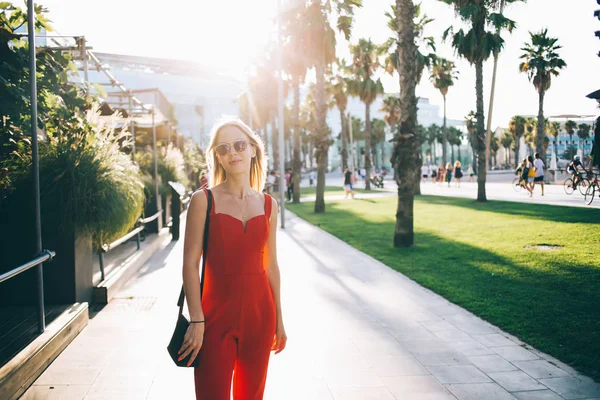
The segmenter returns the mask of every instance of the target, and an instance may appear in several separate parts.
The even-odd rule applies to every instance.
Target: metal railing
[[[101,281],[105,281],[104,254],[113,249],[126,242],[133,237],[136,236],[137,250],[140,250],[140,241],[141,243],[140,233],[145,229],[145,225],[155,220],[162,214],[163,210],[161,209],[151,216],[146,218],[140,218],[137,223],[137,227],[122,237],[116,240],[109,244],[103,244],[98,251],[100,269],[101,277]]]
[[[42,250],[39,256],[34,259],[7,272],[0,275],[0,283],[7,281],[32,268],[40,266],[37,285],[38,305],[38,327],[39,333],[43,333],[45,330],[45,311],[44,302],[43,279],[43,273],[41,268],[41,264],[54,258],[56,254],[55,252],[48,250]]]

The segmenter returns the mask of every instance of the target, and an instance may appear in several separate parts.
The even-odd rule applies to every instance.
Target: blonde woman
[[[451,179],[452,181],[453,171],[452,163],[448,162],[445,167],[446,173],[445,179],[448,184],[448,187],[450,187]]]
[[[190,317],[190,325],[179,353],[182,360],[191,354],[190,365],[197,356],[199,365],[194,369],[196,399],[229,399],[232,385],[234,399],[263,399],[270,352],[280,353],[285,347],[287,339],[282,316],[280,297],[280,274],[276,254],[276,241],[278,204],[270,195],[261,193],[265,183],[267,162],[263,144],[257,134],[238,118],[228,118],[216,124],[212,131],[206,157],[209,167],[210,189],[197,191],[192,197],[188,212],[184,246],[183,281]],[[199,265],[203,250],[202,246],[208,196],[212,196],[204,289],[202,299],[200,293]]]
[[[458,187],[460,187],[461,178],[463,177],[462,169],[462,165],[460,161],[458,160],[457,160],[454,165],[454,174],[457,186]]]

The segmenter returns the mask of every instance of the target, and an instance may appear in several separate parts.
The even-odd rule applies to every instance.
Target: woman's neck
[[[224,190],[233,195],[241,199],[242,199],[252,194],[252,189],[250,185],[249,174],[241,174],[239,175],[233,175],[227,176],[226,180],[222,183]]]

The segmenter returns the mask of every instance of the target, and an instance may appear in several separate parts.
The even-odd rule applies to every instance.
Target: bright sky
[[[272,29],[276,0],[227,0],[213,1],[171,0],[167,2],[155,0],[104,0],[100,3],[90,1],[85,8],[80,0],[38,0],[49,9],[53,25],[63,35],[84,35],[96,51],[169,58],[192,59],[242,76],[249,59],[259,51]],[[506,41],[505,50],[500,56],[494,109],[493,126],[506,126],[512,114],[537,115],[538,103],[537,93],[525,74],[518,72],[520,49],[529,38],[528,31],[538,31],[544,27],[548,28],[550,36],[558,37],[561,45],[560,55],[567,63],[567,68],[553,81],[545,102],[545,115],[598,113],[595,102],[586,98],[586,94],[600,88],[600,58],[596,55],[600,49],[600,40],[594,36],[595,30],[600,30],[600,22],[593,15],[594,9],[600,9],[595,0],[530,0],[526,3],[508,6],[504,13],[517,22],[518,28],[511,35],[504,33]],[[391,35],[384,14],[394,0],[363,0],[364,7],[357,12],[352,42],[364,37],[380,43]],[[458,64],[460,74],[458,82],[448,93],[448,114],[450,118],[461,119],[475,107],[475,71],[467,62],[460,60]],[[438,55],[453,59],[457,58],[448,44],[440,42],[442,33],[450,24],[460,24],[451,8],[437,0],[422,0],[422,10],[436,20],[427,27],[426,36],[435,36],[438,43]],[[417,95],[430,98],[431,103],[442,105],[441,94],[429,83],[427,71],[423,80],[417,88]],[[492,71],[492,62],[488,62],[484,72],[484,85],[486,118]],[[387,92],[398,91],[398,77],[381,74]],[[342,40],[338,42],[338,56],[348,57],[347,43]]]

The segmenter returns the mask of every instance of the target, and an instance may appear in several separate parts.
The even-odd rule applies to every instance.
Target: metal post
[[[99,263],[101,275],[101,282],[104,282],[105,278],[104,264],[103,251],[101,248],[98,252],[99,259]]]
[[[84,36],[82,36],[80,42],[81,48],[80,53],[82,57],[83,61],[84,75],[85,84],[86,96],[89,100],[90,94],[89,74],[88,65],[88,56],[86,46],[86,40]]]
[[[488,112],[488,117],[486,131],[486,170],[489,170],[489,162],[491,157],[490,153],[491,149],[491,134],[492,116],[494,101],[497,69],[498,59],[498,52],[494,56],[493,73],[491,85],[490,102]],[[502,14],[506,0],[502,0],[500,6],[500,14]],[[496,30],[499,34],[500,29]]]
[[[348,117],[349,135],[350,140],[351,156],[351,163],[352,167],[351,168],[352,176],[354,176],[355,170],[354,148],[353,137],[352,125],[352,121],[350,113],[348,113]]]
[[[130,128],[132,139],[132,159],[134,163],[135,161],[135,152],[136,148],[135,141],[135,126],[133,118],[133,109],[132,94],[130,90],[129,92],[128,98],[129,102],[129,108],[130,124]]]
[[[283,189],[283,179],[285,178],[284,163],[284,104],[282,72],[282,49],[281,36],[282,32],[281,21],[281,15],[282,9],[281,4],[281,0],[277,0],[277,60],[278,82],[278,119],[279,137],[278,144],[280,157],[279,158],[280,182],[279,189],[280,195],[281,229],[285,228],[285,197]]]
[[[39,169],[38,148],[37,121],[37,100],[36,61],[35,24],[35,12],[33,0],[27,0],[28,36],[30,63],[30,74],[31,118],[32,154],[33,189],[35,213],[35,228],[36,234],[35,251],[38,256],[42,251],[41,222],[40,199]],[[45,328],[44,290],[43,285],[43,263],[36,267],[36,274],[38,309],[38,329],[39,333],[44,333]]]
[[[158,178],[157,157],[158,159],[157,150],[156,128],[155,121],[155,105],[153,105],[152,110],[152,121],[153,143],[153,156],[154,170],[155,190],[156,211],[161,210],[161,206],[159,196],[159,183]],[[160,226],[160,225],[157,221],[157,225]]]

